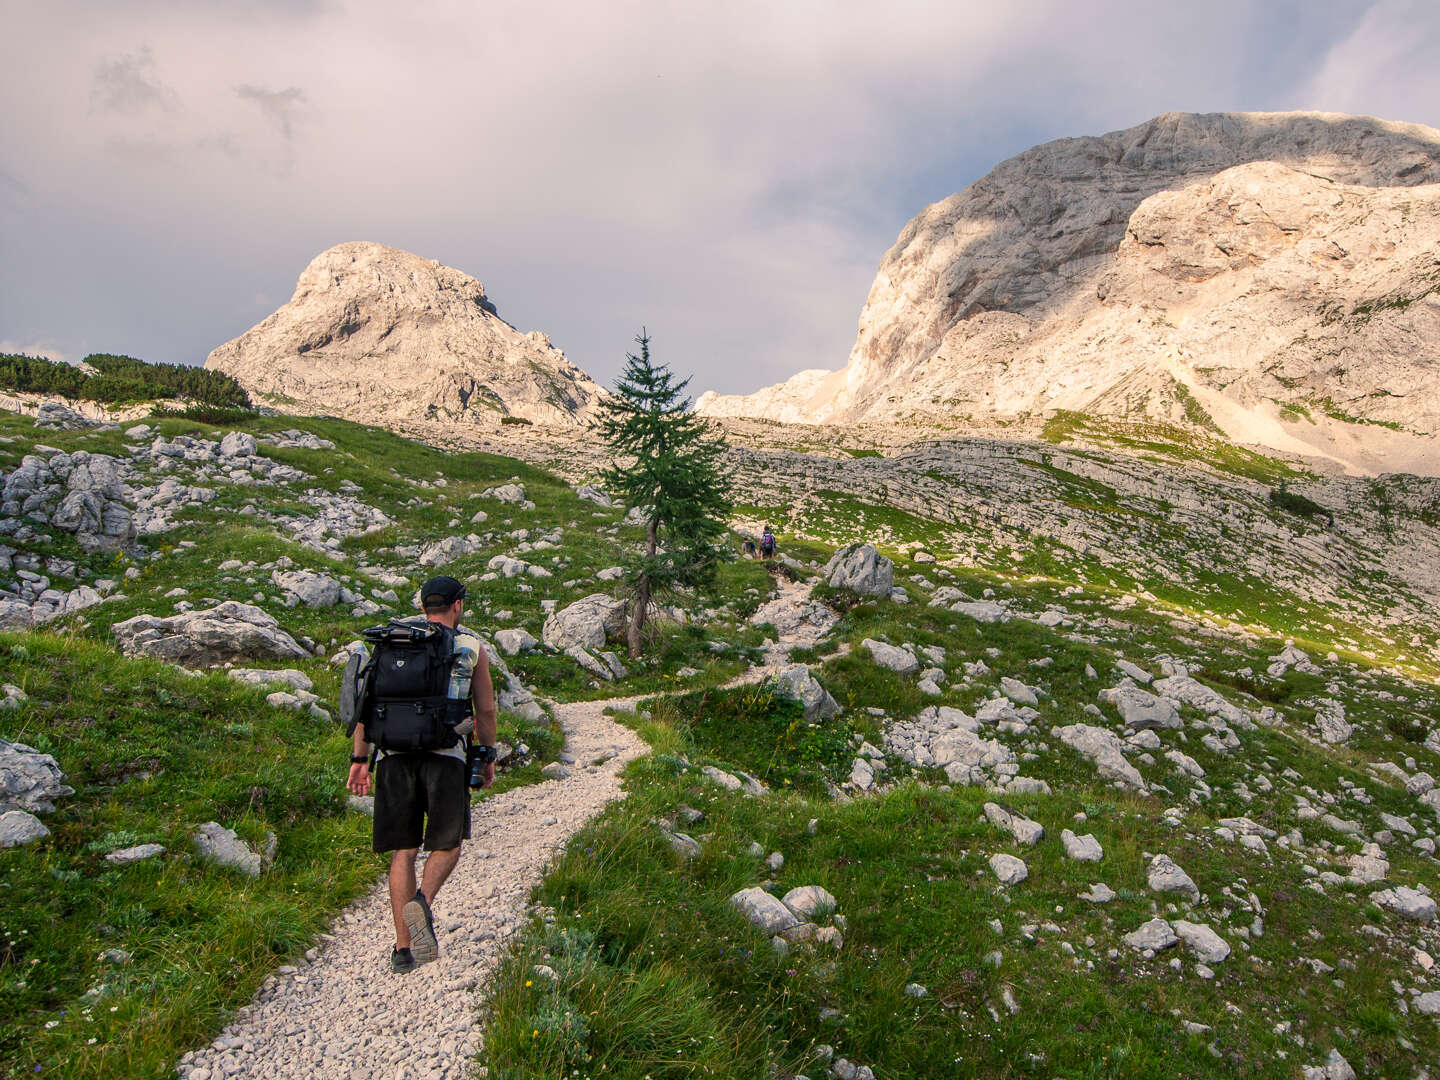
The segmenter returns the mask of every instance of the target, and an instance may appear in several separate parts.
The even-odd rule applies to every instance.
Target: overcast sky
[[[843,366],[875,268],[906,222],[926,205],[961,189],[1004,158],[1048,139],[1121,129],[1166,111],[1323,109],[1440,125],[1440,4],[1430,0],[1212,0],[1204,4],[1043,0],[978,3],[821,0],[491,2],[465,0],[0,0],[7,41],[0,86],[0,348],[76,357],[99,350],[192,364],[287,301],[302,267],[321,250],[346,240],[374,240],[446,262],[479,278],[509,323],[546,332],[569,357],[608,385],[642,323],[650,327],[656,358],[693,377],[692,391],[748,392],[805,368]]]

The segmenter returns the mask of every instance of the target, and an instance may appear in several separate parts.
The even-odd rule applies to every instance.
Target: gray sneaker
[[[411,940],[410,950],[417,964],[425,964],[435,961],[438,957],[438,943],[434,930],[432,913],[422,891],[417,891],[414,898],[405,904],[402,910],[402,919],[410,932]]]
[[[392,973],[408,973],[420,965],[409,948],[393,947],[390,956],[390,969]]]

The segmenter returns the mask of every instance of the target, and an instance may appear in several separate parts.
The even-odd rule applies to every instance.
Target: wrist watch
[[[367,763],[369,759],[369,755],[352,755],[350,759],[352,764],[362,764]]]

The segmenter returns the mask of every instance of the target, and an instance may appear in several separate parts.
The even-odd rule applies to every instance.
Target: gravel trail
[[[177,1074],[185,1080],[218,1080],[223,1077],[445,1080],[473,1075],[472,1060],[483,1045],[477,997],[505,953],[511,936],[524,926],[529,893],[568,838],[622,793],[618,776],[625,764],[649,750],[638,736],[602,715],[604,706],[631,707],[637,697],[557,705],[555,711],[566,737],[565,751],[575,759],[568,777],[510,791],[473,805],[471,838],[434,908],[440,960],[403,976],[389,973],[387,960],[394,936],[385,882],[340,914],[324,939],[297,964],[282,966],[210,1045],[181,1059]]]

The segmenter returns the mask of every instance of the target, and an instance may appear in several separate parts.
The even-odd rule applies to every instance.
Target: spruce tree
[[[616,459],[613,466],[601,472],[602,480],[627,506],[643,508],[646,535],[643,552],[629,570],[634,591],[627,637],[630,658],[639,658],[651,604],[658,597],[677,590],[702,588],[713,581],[718,562],[728,555],[725,519],[730,509],[731,478],[722,461],[726,446],[707,422],[690,412],[690,400],[682,396],[689,379],[677,383],[667,365],[653,365],[646,331],[636,337],[641,355],[627,354],[627,365],[617,381],[613,397],[602,403],[597,430]]]

